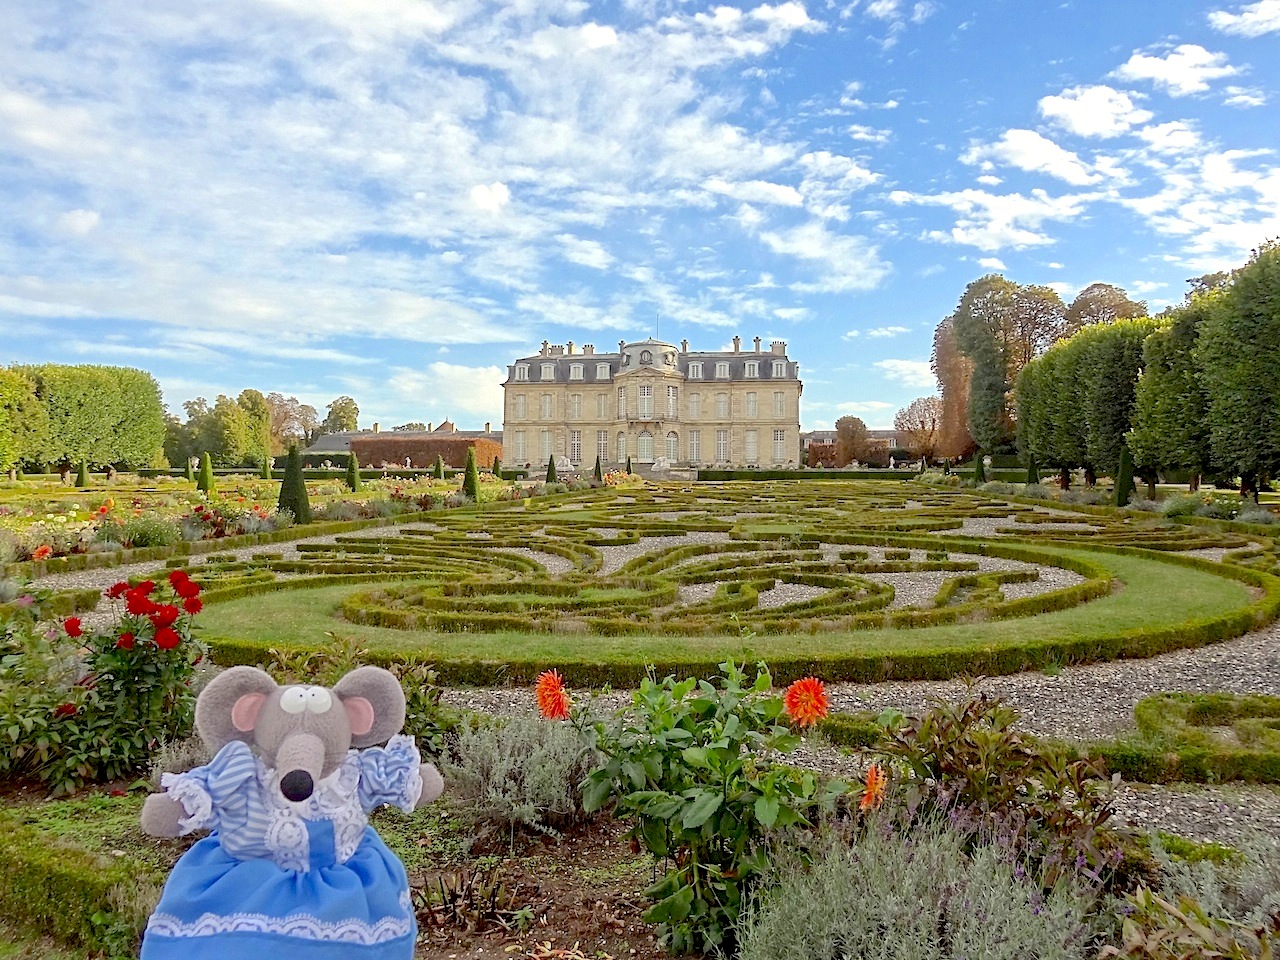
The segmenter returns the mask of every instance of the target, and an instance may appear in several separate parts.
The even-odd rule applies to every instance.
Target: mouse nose
[[[308,799],[314,791],[314,782],[312,776],[306,770],[293,770],[284,775],[280,782],[281,791],[288,800],[296,802]]]

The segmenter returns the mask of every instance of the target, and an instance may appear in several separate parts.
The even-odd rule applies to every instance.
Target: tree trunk
[[[1194,493],[1198,491],[1200,487],[1202,476],[1200,472],[1196,470],[1191,476],[1189,484],[1189,492]]]
[[[1069,490],[1070,486],[1071,474],[1069,468],[1064,466],[1059,469],[1058,479],[1060,490]]]
[[[1097,478],[1095,470],[1093,466],[1086,466],[1084,470],[1084,479],[1086,488],[1093,488],[1096,484]]]

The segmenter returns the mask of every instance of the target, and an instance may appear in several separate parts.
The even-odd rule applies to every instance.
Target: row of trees
[[[143,370],[111,366],[43,364],[0,369],[0,470],[8,471],[21,466],[86,463],[92,467],[143,467],[159,461],[165,437],[165,417],[159,386],[152,376]]]
[[[278,393],[264,394],[255,389],[245,389],[235,398],[220,394],[212,406],[202,397],[184,402],[185,422],[174,416],[167,417],[164,440],[164,453],[171,464],[181,464],[208,451],[216,467],[260,465],[268,458],[281,455],[293,445],[310,445],[321,435],[358,429],[359,407],[349,396],[339,397],[329,404],[325,418],[320,420],[314,407]]]
[[[1057,344],[1022,369],[1016,388],[1019,447],[1038,462],[1065,472],[1073,468],[1115,476],[1126,444],[1139,472],[1152,479],[1157,472],[1188,471],[1195,477],[1205,472],[1241,478],[1243,490],[1256,492],[1259,480],[1280,475],[1280,244],[1261,247],[1238,271],[1198,278],[1184,303],[1152,320],[1122,321],[1088,328]]]
[[[935,451],[937,456],[966,457],[978,448],[986,452],[1011,452],[1016,434],[1013,388],[1023,368],[1055,344],[1089,327],[1146,316],[1146,303],[1130,300],[1121,288],[1099,282],[1086,287],[1068,306],[1052,288],[1038,285],[1020,285],[993,273],[968,285],[954,312],[940,323],[935,332],[932,366],[939,383],[942,405]]]

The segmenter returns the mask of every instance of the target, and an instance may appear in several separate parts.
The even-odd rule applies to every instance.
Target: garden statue
[[[174,837],[198,830],[214,831],[187,851],[175,866],[146,930],[141,956],[145,960],[283,956],[293,960],[344,957],[374,960],[411,960],[417,931],[404,867],[366,822],[371,810],[388,803],[409,812],[441,795],[443,782],[435,767],[422,763],[412,737],[399,735],[405,716],[405,696],[395,676],[380,667],[359,667],[330,688],[306,685],[280,686],[260,669],[236,665],[213,679],[196,700],[196,727],[202,739],[216,754],[210,763],[185,773],[163,775],[164,793],[149,796],[142,811],[142,829],[151,836]]]

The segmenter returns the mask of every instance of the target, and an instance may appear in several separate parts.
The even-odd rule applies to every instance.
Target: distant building
[[[704,465],[794,466],[800,461],[799,400],[802,390],[798,364],[786,357],[786,342],[773,341],[766,353],[756,337],[753,349],[742,350],[741,338],[734,336],[731,351],[691,351],[687,339],[678,346],[652,339],[629,343],[619,340],[617,353],[597,353],[592,345],[553,345],[544,340],[539,353],[512,362],[504,386],[504,464],[543,464],[551,457],[578,467],[593,465],[597,455],[604,464],[651,464],[660,458],[673,466]]]
[[[433,466],[438,454],[448,466],[460,468],[465,465],[467,448],[475,448],[477,461],[482,468],[491,466],[495,457],[502,456],[502,433],[491,431],[491,423],[486,423],[483,431],[460,430],[447,419],[437,427],[427,423],[427,431],[380,431],[377,423],[372,430],[335,433],[320,437],[302,453],[309,455],[335,454],[341,456],[354,453],[362,467],[398,466],[423,468]]]

